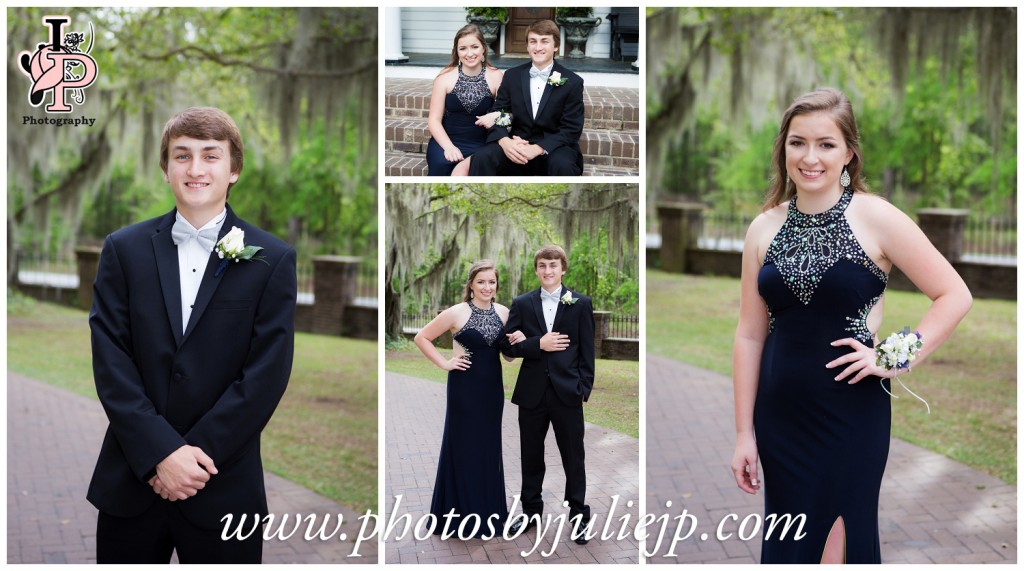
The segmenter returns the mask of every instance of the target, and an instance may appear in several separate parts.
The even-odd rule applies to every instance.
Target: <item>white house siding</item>
[[[455,33],[466,24],[466,13],[464,8],[407,8],[402,8],[402,49],[404,53],[450,53]]]
[[[455,33],[466,23],[465,8],[418,8],[406,7],[401,9],[402,25],[402,52],[407,53],[450,53]],[[608,7],[595,7],[593,16],[602,18],[601,25],[591,32],[587,42],[586,56],[591,57],[608,58],[610,54],[611,34],[611,24],[607,20]],[[499,41],[501,52],[504,52],[504,36]],[[564,34],[561,40],[563,55],[566,45]]]

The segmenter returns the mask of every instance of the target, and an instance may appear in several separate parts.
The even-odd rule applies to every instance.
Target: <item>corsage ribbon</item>
[[[905,369],[910,372],[910,364],[916,357],[923,346],[923,338],[918,331],[911,332],[908,326],[901,331],[892,333],[886,340],[875,347],[877,357],[876,364],[888,371],[893,370]],[[927,414],[930,414],[930,407],[927,401],[908,388],[899,378],[899,372],[892,378],[906,391],[926,405]],[[884,391],[893,398],[899,398],[886,388],[883,379],[880,383]]]

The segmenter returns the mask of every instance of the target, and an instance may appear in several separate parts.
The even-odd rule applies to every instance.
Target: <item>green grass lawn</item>
[[[635,361],[622,361],[598,359],[595,365],[595,384],[590,399],[584,405],[584,413],[586,421],[639,438],[639,363]],[[385,370],[442,383],[447,380],[447,373],[428,361],[416,347],[410,343],[401,349],[387,350],[385,357]],[[506,398],[510,398],[519,370],[521,360],[517,359],[512,362],[503,361],[503,381]],[[443,355],[450,355],[450,349],[441,349]]]
[[[973,308],[946,343],[903,380],[931,404],[932,414],[926,414],[924,405],[898,388],[893,392],[901,398],[893,401],[893,435],[942,454],[1011,483],[1016,484],[1016,406],[1016,301],[976,299]],[[731,376],[733,339],[739,311],[740,286],[738,279],[670,274],[647,270],[647,349],[653,353],[679,360]],[[886,294],[885,315],[880,331],[885,335],[906,325],[914,327],[927,310],[931,302],[924,294],[889,290]]]
[[[359,512],[377,507],[377,351],[375,342],[298,333],[296,337],[296,348],[290,384],[276,412],[263,433],[262,450],[265,468]],[[13,371],[96,399],[92,375],[89,331],[86,312],[55,305],[35,302],[18,296],[8,296],[8,368]]]

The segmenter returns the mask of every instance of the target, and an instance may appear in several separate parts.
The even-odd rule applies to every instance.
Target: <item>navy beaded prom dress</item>
[[[452,338],[470,353],[471,366],[467,371],[453,370],[449,372],[447,384],[447,410],[430,513],[440,518],[434,534],[444,533],[445,514],[451,511],[458,517],[451,518],[447,533],[455,533],[458,538],[500,536],[508,514],[504,480],[501,440],[501,427],[504,399],[500,358],[496,341],[503,332],[503,325],[493,305],[484,311],[469,301],[472,312],[469,320]],[[480,523],[477,533],[471,533],[478,518],[470,517],[465,523],[462,534],[457,531],[469,514],[478,515]]]
[[[461,152],[464,158],[471,155],[486,142],[487,130],[475,124],[477,116],[487,114],[490,110],[494,100],[486,78],[486,67],[474,77],[463,74],[461,62],[458,67],[458,78],[451,92],[446,95],[444,115],[442,119],[442,126],[451,141]],[[428,176],[450,176],[457,163],[448,161],[445,157],[443,148],[431,137],[427,149]]]
[[[776,517],[806,515],[803,539],[795,540],[796,524],[783,537],[781,524],[769,534],[769,525],[763,526],[762,563],[820,563],[827,536],[840,516],[845,524],[846,563],[880,563],[878,512],[879,491],[889,449],[891,411],[888,381],[870,375],[854,385],[833,380],[843,368],[827,369],[825,364],[851,351],[848,346],[832,347],[830,342],[850,336],[872,348],[874,340],[865,320],[884,292],[887,276],[864,252],[844,215],[854,193],[846,189],[836,206],[815,216],[799,212],[795,196],[790,202],[786,222],[770,244],[758,276],[758,289],[769,311],[769,333],[764,344],[754,414],[755,435],[762,467],[766,525],[773,513]]]

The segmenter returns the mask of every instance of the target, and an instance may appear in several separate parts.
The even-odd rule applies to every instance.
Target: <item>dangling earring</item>
[[[788,187],[790,183],[790,179],[787,172],[785,179],[785,186]]]
[[[843,171],[839,180],[841,185],[845,190],[850,186],[851,182],[851,177],[845,165]]]

